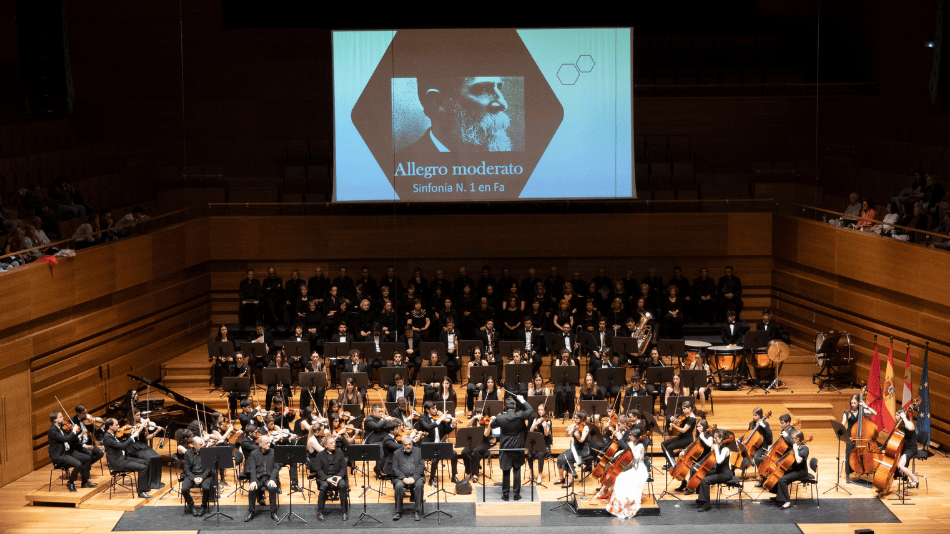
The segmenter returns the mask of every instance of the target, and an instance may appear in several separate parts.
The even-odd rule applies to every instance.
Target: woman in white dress
[[[634,428],[629,435],[629,443],[633,456],[633,460],[626,469],[616,479],[612,495],[606,507],[607,511],[622,519],[633,518],[641,507],[641,499],[647,482],[649,470],[645,462],[645,455],[644,448],[640,440],[640,432],[638,428]]]

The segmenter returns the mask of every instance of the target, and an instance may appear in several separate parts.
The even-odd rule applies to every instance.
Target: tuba
[[[638,357],[642,355],[650,344],[654,333],[653,327],[647,323],[653,318],[651,312],[645,312],[639,323],[631,336],[637,340],[637,351],[631,354]]]

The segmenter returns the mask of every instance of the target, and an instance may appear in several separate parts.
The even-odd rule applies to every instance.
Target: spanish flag
[[[893,358],[893,342],[891,342],[886,366],[882,392],[884,400],[885,411],[884,418],[885,428],[888,433],[894,429],[896,417],[896,397],[894,383]]]

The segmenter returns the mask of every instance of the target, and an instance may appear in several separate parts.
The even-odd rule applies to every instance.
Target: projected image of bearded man
[[[507,131],[511,120],[506,112],[508,105],[504,93],[505,80],[498,77],[470,77],[461,79],[418,79],[418,93],[425,113],[432,125],[417,142],[400,151],[400,156],[404,153],[417,155],[439,152],[510,151],[513,147]]]

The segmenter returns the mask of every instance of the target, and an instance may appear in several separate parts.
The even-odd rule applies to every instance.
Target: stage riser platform
[[[606,510],[606,503],[598,499],[590,498],[588,499],[579,499],[577,502],[577,515],[583,517],[608,517],[613,515]],[[661,516],[661,511],[659,505],[653,497],[645,495],[642,499],[641,506],[637,516]]]

